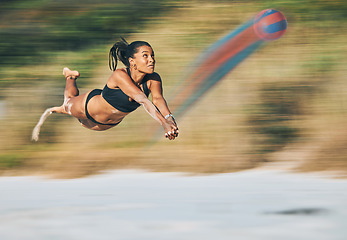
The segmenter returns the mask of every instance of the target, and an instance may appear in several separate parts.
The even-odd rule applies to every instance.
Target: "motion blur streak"
[[[202,54],[191,67],[191,72],[181,86],[177,91],[174,98],[170,101],[170,105],[175,107],[174,111],[176,117],[180,117],[182,115],[203,95],[207,92],[226,75],[236,67],[241,62],[263,45],[264,41],[255,31],[258,27],[259,21],[264,21],[264,19],[271,17],[270,20],[265,20],[265,23],[275,22],[273,24],[266,26],[260,26],[265,29],[278,23],[276,19],[284,16],[276,10],[268,9],[261,12],[258,15],[242,25],[215,43]],[[278,36],[281,36],[284,32],[286,28],[286,20],[282,20],[281,22],[285,21],[285,25],[281,24],[280,28],[282,29]],[[271,27],[271,35],[278,30],[276,27]]]

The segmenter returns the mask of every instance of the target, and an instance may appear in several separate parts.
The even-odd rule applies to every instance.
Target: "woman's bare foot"
[[[80,75],[78,71],[73,71],[66,67],[63,70],[63,74],[67,80],[67,78],[77,79]]]

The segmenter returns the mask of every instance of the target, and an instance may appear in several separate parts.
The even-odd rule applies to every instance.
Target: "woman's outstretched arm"
[[[174,118],[171,113],[171,112],[163,95],[163,93],[162,82],[160,77],[157,73],[153,78],[154,78],[153,81],[150,82],[150,92],[151,90],[153,104],[158,108],[161,113],[167,120],[168,121],[177,126],[177,125]],[[178,133],[178,128],[177,131]]]
[[[163,126],[165,132],[165,136],[171,140],[175,139],[177,136],[177,126],[170,121],[167,120],[157,108],[146,96],[139,88],[137,88],[126,73],[122,71],[115,71],[112,76],[117,85],[124,93],[137,102],[142,105],[147,112],[160,124]]]

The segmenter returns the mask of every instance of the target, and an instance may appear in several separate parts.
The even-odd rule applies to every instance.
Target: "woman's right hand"
[[[165,133],[165,137],[169,139],[170,140],[174,140],[177,136],[178,138],[179,131],[176,123],[173,117],[170,116],[166,121],[164,125],[163,125]]]

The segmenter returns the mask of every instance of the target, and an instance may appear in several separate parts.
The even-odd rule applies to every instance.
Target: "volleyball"
[[[256,15],[253,26],[255,33],[262,39],[266,41],[269,41],[277,39],[281,37],[285,32],[287,28],[287,21],[284,15],[279,11],[272,9],[267,9],[260,12],[260,13]]]

